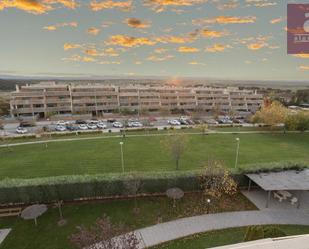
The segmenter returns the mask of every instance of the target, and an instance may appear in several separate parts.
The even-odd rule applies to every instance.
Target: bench
[[[16,216],[19,216],[21,214],[22,208],[6,208],[4,209],[0,209],[0,217]]]
[[[280,203],[281,202],[284,200],[284,199],[285,198],[278,193],[276,192],[273,193],[275,199],[278,199]]]

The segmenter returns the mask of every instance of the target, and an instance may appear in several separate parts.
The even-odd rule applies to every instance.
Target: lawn
[[[237,228],[221,230],[213,231],[174,241],[158,246],[151,248],[154,249],[189,249],[187,248],[201,249],[231,244],[242,243],[246,230],[245,226],[241,228]],[[305,234],[309,233],[309,226],[282,225],[276,227],[278,227],[288,235],[292,235]]]
[[[47,150],[44,144],[39,144],[25,145],[13,147],[11,151],[6,148],[0,148],[0,178],[11,177],[28,178],[50,176],[80,174],[113,173],[121,172],[120,142],[122,138],[114,137],[109,138],[77,141],[57,142],[49,143]],[[189,140],[186,151],[180,161],[180,170],[188,170],[201,168],[209,158],[223,160],[227,167],[232,168],[234,165],[236,150],[236,137],[240,137],[239,166],[244,165],[251,164],[293,160],[309,162],[309,133],[295,134],[226,134],[196,135],[189,135]],[[171,171],[175,169],[175,163],[170,155],[162,146],[161,140],[164,136],[153,136],[149,137],[128,137],[124,139],[124,153],[125,171]]]
[[[200,194],[187,195],[181,200],[177,202],[176,208],[172,208],[172,201],[164,197],[153,197],[138,199],[137,206],[141,211],[137,214],[133,214],[134,200],[104,201],[95,203],[79,204],[74,205],[70,204],[64,205],[63,210],[64,217],[68,222],[64,227],[58,227],[57,222],[59,217],[57,209],[52,207],[42,216],[38,220],[38,225],[36,228],[33,221],[25,221],[20,218],[0,218],[0,228],[11,228],[13,229],[0,248],[5,249],[68,249],[72,248],[68,240],[69,235],[75,232],[78,225],[82,225],[90,226],[99,217],[106,213],[111,218],[113,222],[122,223],[126,225],[131,229],[141,228],[155,224],[159,221],[163,222],[178,218],[202,214],[206,213],[205,205],[200,202],[201,196]],[[210,212],[236,211],[239,210],[251,210],[256,208],[242,195],[238,194],[235,196],[222,198],[220,202],[212,204]]]

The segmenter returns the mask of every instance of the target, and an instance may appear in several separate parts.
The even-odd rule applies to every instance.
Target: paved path
[[[240,227],[254,225],[269,225],[274,224],[283,225],[287,224],[300,225],[309,225],[309,210],[264,210],[262,211],[252,211],[230,212],[205,215],[198,216],[180,219],[164,223],[159,224],[141,229],[135,231],[136,235],[141,239],[140,248],[141,249],[149,247],[173,240],[196,234],[213,230],[217,230],[236,227]],[[93,248],[99,248],[98,246]]]
[[[68,138],[42,140],[27,142],[12,143],[0,145],[0,149],[2,147],[11,147],[24,145],[39,144],[55,142],[79,141],[84,140],[108,139],[118,138],[122,138],[124,136],[120,135],[114,135],[110,136],[100,136]],[[283,134],[283,132],[281,131],[224,131],[209,131],[204,134],[270,134],[279,133]],[[170,135],[172,134],[164,133],[154,133],[152,134],[126,134],[126,138],[133,137],[147,137],[166,136]],[[184,134],[193,135],[201,135],[204,133],[198,132],[189,132]],[[300,133],[297,131],[290,131],[286,133]],[[305,131],[308,132],[309,134],[309,131]]]

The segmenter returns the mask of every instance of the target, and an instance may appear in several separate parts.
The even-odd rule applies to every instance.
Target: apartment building
[[[133,85],[123,86],[96,84],[58,84],[54,82],[42,82],[42,83],[16,87],[16,91],[11,93],[11,114],[16,117],[20,116],[35,115],[42,117],[46,117],[56,114],[79,114],[92,113],[95,117],[105,113],[118,112],[125,109],[132,111],[149,111],[170,110],[201,111],[227,113],[232,111],[235,113],[253,113],[259,109],[263,101],[262,95],[250,90],[240,90],[236,88],[192,87],[158,86]]]

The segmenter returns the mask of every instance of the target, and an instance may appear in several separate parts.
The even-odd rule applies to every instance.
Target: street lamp
[[[210,199],[207,199],[207,213],[208,215],[211,201]]]
[[[235,164],[235,168],[237,168],[238,160],[239,153],[240,139],[238,138],[236,138],[237,144],[236,157]]]
[[[121,142],[118,144],[120,144],[121,156],[122,170],[123,174],[124,172],[124,161],[123,148],[123,144],[125,143]]]

